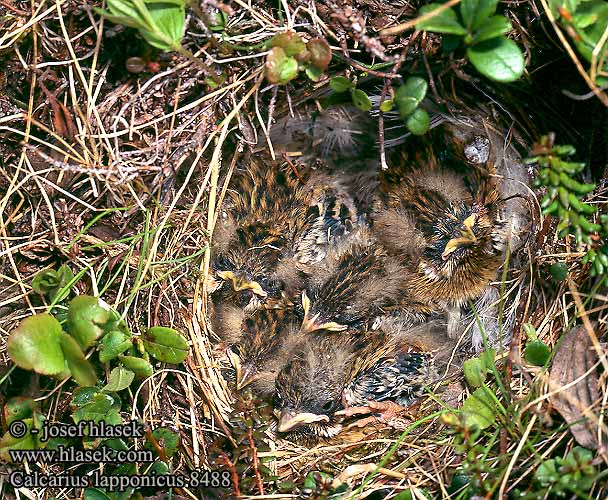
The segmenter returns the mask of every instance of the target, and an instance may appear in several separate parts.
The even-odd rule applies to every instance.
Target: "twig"
[[[261,477],[258,466],[258,460],[257,451],[253,437],[253,431],[252,427],[248,427],[248,439],[250,447],[252,454],[252,463],[258,489],[260,495],[264,495],[264,490]]]

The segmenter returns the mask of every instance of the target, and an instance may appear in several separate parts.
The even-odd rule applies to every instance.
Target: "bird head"
[[[237,390],[241,390],[248,386],[258,378],[258,371],[255,365],[252,361],[243,362],[238,352],[239,349],[227,348],[227,356],[235,371],[235,379]]]
[[[278,432],[287,434],[291,438],[313,440],[334,437],[342,428],[335,418],[334,413],[342,407],[341,395],[348,380],[343,361],[337,351],[331,352],[319,345],[317,349],[310,350],[291,360],[277,375],[274,403],[274,412],[278,419]]]
[[[471,259],[487,254],[493,255],[497,253],[495,242],[499,229],[492,206],[481,204],[471,204],[462,203],[450,206],[436,221],[433,228],[433,235],[423,255],[432,263],[433,270],[443,275],[451,275],[454,270]]]

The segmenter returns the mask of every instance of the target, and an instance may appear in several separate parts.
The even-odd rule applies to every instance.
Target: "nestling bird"
[[[235,370],[237,390],[241,390],[250,384],[254,393],[262,397],[267,397],[272,395],[275,389],[275,378],[277,373],[288,361],[291,354],[300,340],[300,317],[295,315],[293,308],[261,308],[248,315],[240,308],[233,305],[226,305],[219,310],[220,314],[217,320],[218,327],[216,331],[228,343],[227,355]]]
[[[434,360],[439,351],[445,359],[445,354],[453,345],[445,336],[445,326],[430,323],[400,332],[371,331],[363,332],[351,331],[338,333],[312,334],[289,363],[277,374],[274,407],[278,420],[278,432],[287,434],[290,439],[309,441],[333,437],[342,429],[340,413],[352,406],[358,407],[356,413],[362,413],[359,407],[368,407],[371,402],[375,402],[375,409],[382,408],[381,403],[387,403],[386,408],[392,410],[397,405],[407,405],[420,395],[422,387],[431,383],[435,378]]]
[[[226,208],[216,226],[214,234],[214,248],[217,253],[212,265],[215,282],[213,297],[215,303],[231,303],[250,311],[264,305],[268,307],[283,307],[296,295],[302,281],[302,270],[323,258],[328,245],[349,231],[357,216],[349,196],[339,190],[339,186],[320,174],[312,173],[302,179],[263,158],[251,158],[247,169],[238,172],[233,180]]]
[[[437,301],[456,318],[449,327],[451,335],[457,335],[460,308],[483,293],[497,276],[497,271],[503,261],[505,243],[504,226],[500,218],[500,200],[493,168],[489,165],[480,166],[468,163],[461,143],[451,136],[449,129],[438,127],[429,138],[402,148],[391,160],[389,170],[380,174],[378,193],[372,216],[374,234],[394,255],[400,255],[408,261],[413,273],[411,284],[421,301]]]
[[[388,315],[399,315],[405,324],[413,324],[423,321],[434,309],[430,302],[418,300],[416,293],[410,286],[412,274],[396,257],[389,255],[386,251],[374,238],[367,227],[362,225],[341,241],[331,247],[323,261],[309,270],[302,298],[303,317],[302,330],[309,333],[317,330],[340,331],[355,328],[359,329],[369,326],[379,318]]]

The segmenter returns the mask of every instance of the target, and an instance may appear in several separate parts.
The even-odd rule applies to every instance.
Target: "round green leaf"
[[[15,397],[8,400],[3,409],[4,422],[8,427],[14,420],[23,420],[31,417],[36,409],[36,403],[32,398],[19,397]]]
[[[109,332],[102,338],[100,343],[101,347],[99,354],[99,360],[104,363],[113,359],[127,350],[133,345],[131,339],[122,332],[115,330]]]
[[[510,21],[505,16],[492,16],[483,22],[475,32],[473,38],[474,43],[478,43],[487,40],[489,40],[509,32],[512,28]]]
[[[4,463],[8,463],[12,462],[10,455],[10,450],[32,450],[38,448],[41,444],[37,437],[41,434],[36,435],[31,433],[31,429],[35,428],[39,430],[42,428],[42,423],[39,418],[28,418],[23,420],[23,423],[27,429],[26,433],[21,437],[14,437],[8,432],[5,433],[0,440],[0,458]]]
[[[160,427],[153,430],[152,434],[158,443],[165,451],[167,457],[170,457],[174,455],[178,448],[180,443],[180,438],[179,434],[166,427]],[[155,450],[154,446],[148,441],[144,445],[144,449]]]
[[[456,13],[453,9],[449,8],[426,20],[416,24],[416,29],[448,34],[465,35],[467,31],[458,21]],[[422,7],[418,14],[420,16],[425,15],[442,7],[442,4],[432,3]]]
[[[528,343],[525,349],[524,358],[527,362],[536,366],[545,366],[551,355],[551,351],[547,345],[541,341],[537,340]]]
[[[126,356],[120,355],[119,360],[123,363],[125,367],[134,372],[137,377],[142,378],[146,378],[152,376],[153,372],[153,368],[151,364],[146,360],[137,357],[131,356]]]
[[[99,393],[96,394],[91,402],[82,406],[75,411],[72,416],[75,422],[77,423],[83,420],[92,420],[97,423],[103,420],[108,423],[114,424],[118,424],[122,422],[118,409],[114,407],[114,399],[107,394]]]
[[[118,392],[125,389],[130,386],[135,376],[134,372],[126,368],[120,366],[113,369],[110,374],[107,385],[101,390],[104,392]]]
[[[461,16],[465,24],[469,30],[473,30],[484,23],[496,10],[498,0],[462,0],[460,7]]]
[[[22,368],[46,375],[56,375],[63,372],[65,365],[65,359],[60,344],[61,324],[53,317],[46,313],[32,316],[24,319],[10,335],[7,341],[7,351],[12,361],[17,365]]]
[[[70,302],[68,310],[68,330],[81,346],[83,350],[89,347],[100,337],[104,334],[104,327],[111,317],[110,308],[102,301],[95,297],[85,295],[81,295],[76,297]]]
[[[472,46],[467,49],[467,55],[470,61],[481,74],[493,80],[501,82],[511,82],[518,79],[523,73],[524,67],[524,58],[521,51],[515,42],[502,36]]]
[[[391,99],[387,100],[384,100],[380,106],[380,110],[384,113],[389,112],[393,109],[394,105],[394,101]]]
[[[472,358],[464,362],[463,369],[465,378],[470,387],[476,388],[481,387],[486,378],[486,373],[482,366],[482,361],[478,358]]]
[[[184,361],[189,351],[189,345],[186,339],[174,329],[162,327],[152,327],[147,332],[142,339],[146,351],[157,360],[173,364],[178,364]]]
[[[354,87],[354,84],[350,80],[345,77],[341,76],[337,76],[330,79],[330,87],[333,91],[337,93],[341,93],[346,91]]]
[[[60,338],[61,347],[69,369],[73,377],[78,384],[82,386],[92,386],[96,384],[97,380],[96,372],[90,362],[86,359],[84,354],[79,345],[73,337],[61,331]]]
[[[353,89],[351,93],[352,99],[353,104],[357,107],[363,111],[367,112],[367,111],[371,110],[372,105],[371,101],[366,93],[360,89]]]
[[[307,48],[310,54],[310,61],[312,65],[322,71],[326,70],[331,60],[332,56],[330,47],[326,40],[319,38],[315,38],[308,41]]]
[[[306,67],[305,72],[309,79],[312,81],[316,82],[320,80],[323,75],[323,71],[314,66],[309,64],[310,65],[306,65]]]
[[[80,407],[90,403],[95,397],[99,392],[98,388],[94,387],[80,387],[74,391],[72,396],[71,407]]]
[[[430,124],[430,118],[428,114],[425,110],[418,108],[406,119],[406,126],[411,133],[415,135],[424,135],[428,131]]]
[[[295,56],[306,50],[306,45],[298,34],[293,31],[287,31],[277,34],[270,42],[270,47],[280,47],[288,57]]]
[[[410,115],[414,112],[426,95],[428,86],[427,82],[423,79],[418,77],[411,77],[406,80],[406,82],[396,90],[394,100],[401,116],[404,118]]]
[[[292,57],[288,57],[281,47],[274,47],[267,56],[266,65],[266,77],[270,83],[279,84],[284,84],[295,78],[298,72],[298,62]]]
[[[568,268],[566,264],[561,262],[558,262],[551,265],[549,270],[552,278],[556,281],[559,282],[563,281],[567,278],[568,274]]]
[[[464,402],[462,408],[465,418],[466,425],[470,427],[475,426],[481,429],[489,427],[494,421],[496,417],[496,409],[495,402],[489,392],[488,388],[482,386],[474,391]]]

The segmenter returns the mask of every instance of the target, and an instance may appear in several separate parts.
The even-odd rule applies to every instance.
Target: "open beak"
[[[234,291],[241,291],[249,289],[254,293],[259,296],[264,298],[267,297],[267,293],[263,290],[261,286],[258,282],[251,280],[247,280],[243,272],[221,271],[217,273],[218,277],[219,277],[227,281],[231,281]]]
[[[463,221],[463,229],[459,232],[462,234],[458,237],[450,239],[446,245],[442,254],[442,259],[447,260],[448,256],[454,252],[458,248],[463,245],[472,244],[477,242],[477,237],[476,237],[473,229],[477,219],[475,213]]]
[[[302,293],[302,304],[304,312],[304,316],[301,327],[301,331],[304,333],[311,333],[318,330],[339,331],[347,330],[348,326],[333,322],[327,322],[321,323],[317,321],[319,317],[319,312],[311,317],[310,312],[311,302],[304,290]]]
[[[249,366],[243,366],[241,362],[240,358],[232,349],[228,348],[227,351],[227,355],[230,362],[234,368],[236,373],[236,384],[237,390],[241,390],[254,381],[257,377],[256,371],[253,367]]]
[[[313,413],[298,413],[292,410],[283,410],[280,415],[277,430],[282,433],[288,432],[308,424],[318,422],[329,422],[330,420],[327,415],[317,415]]]

